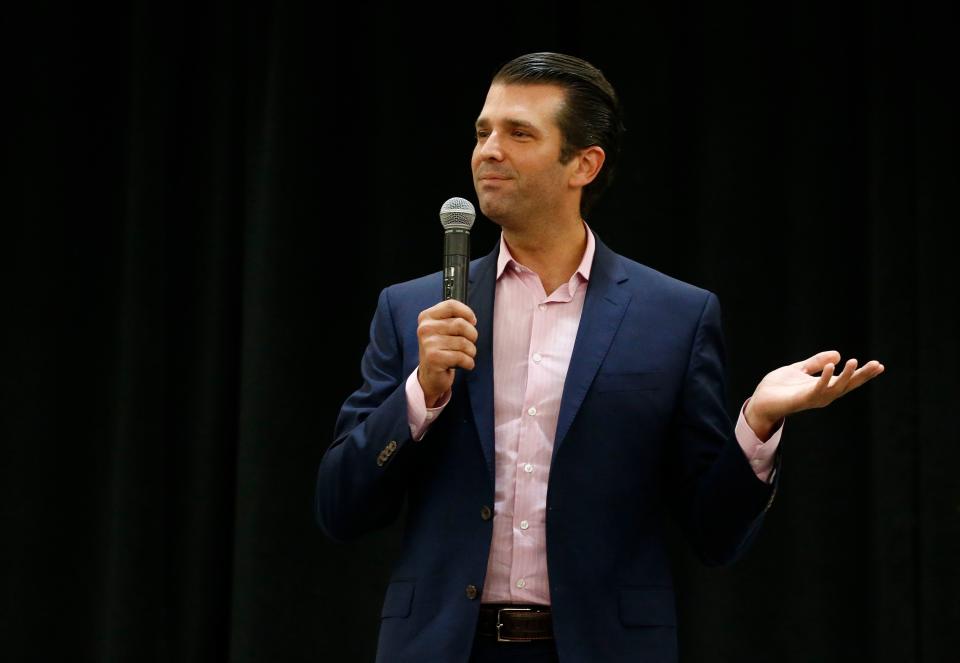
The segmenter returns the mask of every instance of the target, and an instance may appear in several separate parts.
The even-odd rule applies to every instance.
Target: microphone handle
[[[454,299],[466,303],[469,265],[470,260],[469,253],[470,244],[468,231],[461,229],[453,229],[445,231],[444,242],[443,291],[443,300]]]

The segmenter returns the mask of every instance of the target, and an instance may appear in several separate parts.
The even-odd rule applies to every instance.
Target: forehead
[[[478,125],[506,122],[531,124],[537,126],[545,126],[556,125],[556,119],[565,102],[565,91],[562,87],[551,84],[529,84],[495,83],[490,86],[483,108],[477,120]]]

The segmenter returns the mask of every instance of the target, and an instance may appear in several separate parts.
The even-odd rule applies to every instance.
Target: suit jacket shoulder
[[[619,263],[628,279],[629,286],[640,295],[668,302],[673,306],[678,305],[695,308],[699,312],[710,297],[716,298],[715,293],[666,274],[646,265],[614,252],[604,247],[611,255],[611,259]]]

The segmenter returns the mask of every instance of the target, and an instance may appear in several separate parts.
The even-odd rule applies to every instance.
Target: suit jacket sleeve
[[[370,330],[370,339],[361,362],[362,385],[343,404],[335,427],[334,440],[320,461],[315,494],[315,516],[322,530],[331,538],[342,541],[353,539],[368,531],[385,526],[395,519],[402,506],[412,450],[406,447],[411,441],[404,381],[402,347],[392,312],[388,289],[381,292]]]
[[[773,484],[764,483],[756,476],[736,439],[732,424],[726,412],[725,364],[719,302],[714,294],[708,293],[692,344],[675,423],[675,442],[668,481],[674,493],[670,503],[699,557],[708,565],[730,563],[747,547],[773,497],[780,472],[776,470]],[[779,467],[779,453],[773,467]]]

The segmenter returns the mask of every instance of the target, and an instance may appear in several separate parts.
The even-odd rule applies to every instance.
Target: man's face
[[[569,186],[575,159],[564,165],[559,161],[563,138],[556,119],[565,99],[565,92],[560,86],[546,84],[524,85],[495,83],[490,87],[484,106],[476,123],[476,143],[471,160],[474,182],[481,209],[488,218],[502,225],[533,216],[547,215],[579,201],[576,189]]]

